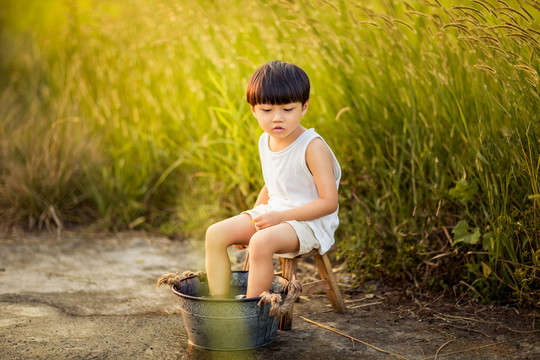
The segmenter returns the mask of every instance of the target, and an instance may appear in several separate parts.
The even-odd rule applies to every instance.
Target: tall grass
[[[312,99],[305,126],[316,128],[331,145],[343,166],[338,252],[360,281],[374,277],[415,282],[419,286],[443,287],[458,294],[468,293],[485,301],[507,301],[537,305],[540,292],[539,261],[539,112],[540,4],[536,1],[445,1],[379,2],[329,1],[191,2],[174,0],[102,2],[56,0],[20,2],[10,0],[2,2],[0,128],[0,214],[3,226],[58,227],[69,223],[92,224],[112,229],[140,228],[199,237],[209,223],[251,206],[262,183],[255,141],[261,132],[244,99],[246,81],[254,68],[271,59],[291,60],[305,69],[312,80]]]

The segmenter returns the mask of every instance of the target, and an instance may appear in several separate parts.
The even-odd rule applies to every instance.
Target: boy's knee
[[[216,223],[209,226],[206,231],[205,242],[205,247],[207,248],[210,246],[214,246],[218,244],[219,242],[219,236],[220,232],[219,227],[219,223]]]
[[[249,243],[249,247],[250,257],[265,256],[270,255],[268,254],[273,254],[271,247],[271,239],[265,235],[263,231],[259,231],[252,236]]]

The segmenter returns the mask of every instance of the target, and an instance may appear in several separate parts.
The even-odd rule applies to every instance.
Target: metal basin
[[[198,347],[215,350],[242,350],[260,347],[274,342],[280,318],[269,316],[270,305],[257,306],[260,298],[240,299],[234,299],[235,295],[246,294],[248,275],[248,271],[232,271],[231,280],[230,286],[232,299],[216,299],[203,297],[208,295],[208,283],[200,281],[199,277],[195,275],[184,278],[180,281],[180,290],[174,284],[171,289],[178,298],[184,323],[188,333],[190,343]],[[279,276],[275,276],[270,292],[282,294],[286,280]]]

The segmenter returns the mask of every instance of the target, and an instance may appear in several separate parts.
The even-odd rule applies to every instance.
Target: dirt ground
[[[346,273],[338,272],[338,279],[343,285],[347,311],[343,316],[333,312],[325,295],[321,294],[303,298],[295,305],[292,331],[278,331],[275,342],[263,348],[244,351],[225,352],[204,350],[188,345],[188,337],[175,296],[167,287],[156,288],[156,278],[165,273],[186,270],[198,271],[204,269],[203,250],[200,242],[175,241],[139,233],[96,235],[70,233],[60,236],[21,234],[0,235],[0,358],[5,359],[229,359],[387,359],[540,359],[540,314],[536,311],[523,312],[509,307],[490,307],[439,298],[418,300],[401,289],[380,289],[372,293],[365,291],[349,292]],[[314,266],[305,262],[300,269],[304,277],[312,277]],[[232,251],[231,256],[236,267],[240,266],[242,253]]]

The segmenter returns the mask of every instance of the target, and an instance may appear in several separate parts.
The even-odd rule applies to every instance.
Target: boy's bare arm
[[[262,204],[267,204],[269,199],[268,192],[266,185],[264,185],[259,194],[257,198],[256,202],[254,206],[255,207]]]
[[[313,175],[319,194],[319,198],[307,204],[291,209],[279,212],[272,212],[266,213],[254,219],[255,223],[259,229],[261,229],[275,225],[285,221],[292,220],[303,221],[316,219],[334,212],[338,207],[338,195],[333,172],[333,163],[331,153],[320,138],[315,138],[308,146],[306,153],[306,162],[309,169]]]

